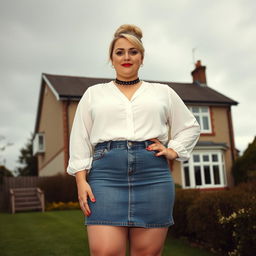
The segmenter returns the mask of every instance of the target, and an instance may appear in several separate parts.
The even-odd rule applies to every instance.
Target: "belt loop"
[[[111,145],[112,141],[108,141],[107,146],[108,151],[110,151],[111,147]]]
[[[145,142],[145,148],[147,148],[149,144],[149,141],[147,139]]]

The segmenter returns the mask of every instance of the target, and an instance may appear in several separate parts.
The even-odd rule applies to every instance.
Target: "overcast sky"
[[[143,31],[143,40],[146,51],[144,65],[140,72],[140,78],[163,81],[186,82],[192,82],[191,72],[194,67],[192,49],[196,47],[194,61],[200,59],[206,67],[208,86],[239,102],[238,106],[231,107],[234,127],[236,148],[242,152],[253,139],[256,134],[256,99],[256,20],[255,16],[256,0],[157,0],[104,1],[90,0],[10,0],[6,1],[0,0],[0,137],[0,147],[9,142],[14,144],[7,147],[5,151],[0,151],[0,163],[5,163],[6,167],[13,170],[18,166],[17,162],[20,150],[27,142],[34,129],[41,77],[41,73],[81,76],[114,78],[115,74],[108,61],[108,48],[114,32],[119,25],[128,23],[138,25]]]

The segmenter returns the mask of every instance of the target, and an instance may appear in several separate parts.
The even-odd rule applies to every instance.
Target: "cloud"
[[[19,151],[26,143],[34,129],[38,98],[42,72],[67,75],[78,75],[98,77],[114,77],[115,73],[108,62],[108,47],[115,30],[122,24],[129,23],[138,25],[143,31],[143,40],[146,52],[144,65],[140,73],[141,78],[164,81],[191,82],[192,78],[190,72],[194,67],[192,49],[196,47],[195,60],[201,59],[203,64],[207,66],[207,79],[209,86],[239,102],[238,106],[233,107],[233,113],[236,147],[242,151],[255,135],[256,122],[251,114],[256,110],[255,96],[256,88],[255,84],[256,78],[255,72],[256,60],[255,52],[256,38],[256,23],[254,11],[256,7],[256,2],[252,0],[224,1],[217,0],[213,1],[163,0],[159,1],[145,0],[116,1],[62,0],[47,0],[43,1],[25,0],[12,0],[6,1],[0,0],[0,26],[1,32],[0,49],[0,113],[1,119],[0,134],[15,144],[4,151],[4,156],[7,160],[7,167],[14,169],[17,165]]]

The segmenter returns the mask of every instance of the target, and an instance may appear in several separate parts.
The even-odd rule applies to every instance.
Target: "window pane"
[[[201,174],[200,166],[194,166],[194,170],[195,176],[196,185],[202,185]]]
[[[209,155],[203,155],[203,161],[205,162],[209,162]]]
[[[39,149],[42,150],[43,150],[43,145],[44,141],[43,138],[44,140],[43,136],[44,135],[39,135]]]
[[[200,120],[199,116],[195,115],[195,117],[197,121],[201,128],[201,126]]]
[[[190,181],[189,172],[189,168],[188,167],[184,167],[184,173],[185,181],[185,185],[186,187],[190,187]]]
[[[192,112],[195,113],[199,113],[199,107],[192,107]]]
[[[184,161],[183,164],[188,164],[188,160],[186,161]]]
[[[208,107],[201,107],[201,112],[204,113],[208,113]]]
[[[205,180],[205,184],[211,184],[210,170],[210,166],[204,166],[204,172]]]
[[[196,154],[194,154],[193,157],[193,161],[196,162],[200,162],[200,156]]]
[[[202,117],[203,121],[203,129],[205,130],[209,130],[209,124],[208,117],[204,116]]]
[[[212,154],[212,161],[214,162],[218,162],[218,155],[216,154]]]
[[[220,184],[220,179],[219,166],[215,165],[213,167],[214,180],[214,184]]]

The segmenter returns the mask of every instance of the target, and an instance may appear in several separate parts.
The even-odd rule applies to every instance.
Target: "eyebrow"
[[[115,49],[115,51],[118,50],[124,50],[124,48],[119,48]],[[128,49],[129,50],[137,49],[136,50],[138,49],[134,47],[133,47]]]

